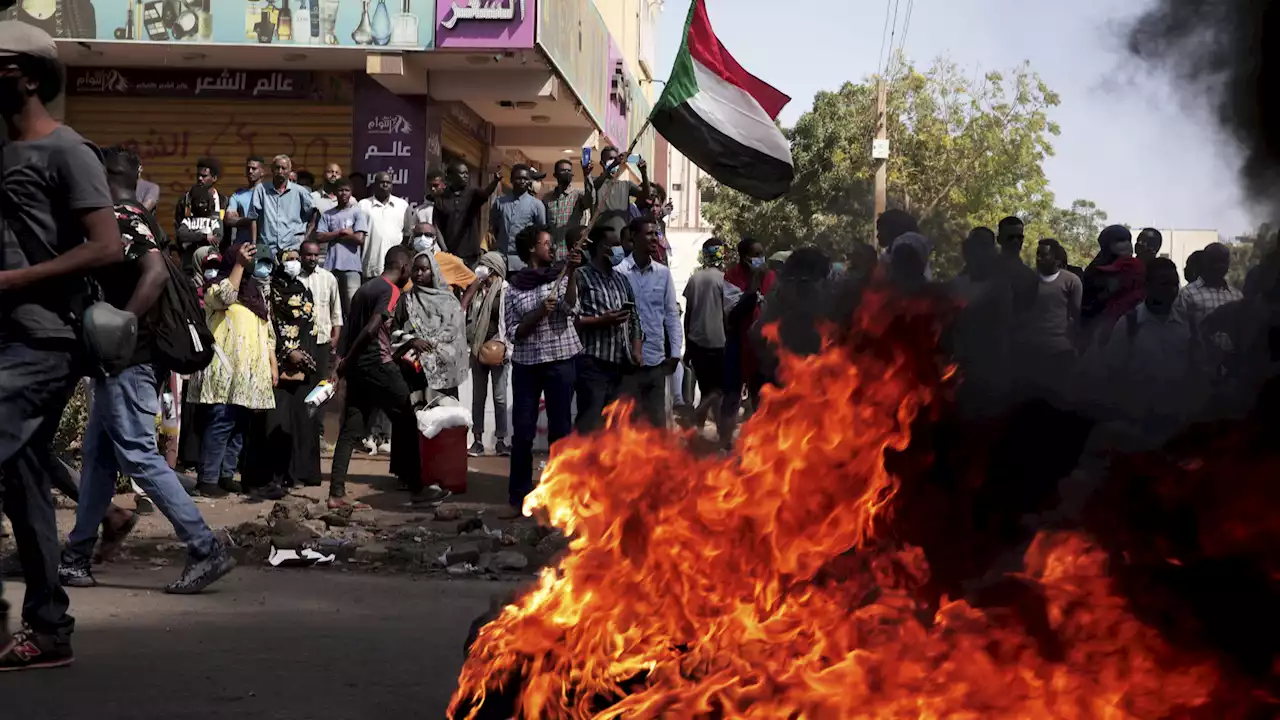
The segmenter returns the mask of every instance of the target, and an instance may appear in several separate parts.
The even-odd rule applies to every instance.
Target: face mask
[[[260,280],[269,278],[271,274],[272,268],[271,263],[263,261],[255,265],[253,276]]]
[[[765,265],[765,258],[761,257],[753,257],[749,259],[749,267],[753,269],[762,269]]]
[[[435,242],[433,238],[423,235],[414,238],[413,245],[415,252],[434,252],[435,248]]]
[[[216,269],[209,269],[204,271],[203,276],[207,281],[211,281],[217,278],[220,272]]]
[[[616,266],[622,263],[625,258],[625,252],[621,246],[612,246],[610,249],[610,262],[612,266]]]
[[[491,272],[489,267],[485,266],[478,266],[474,272],[478,281],[482,281],[488,278]]]
[[[301,262],[298,260],[291,260],[284,262],[283,269],[286,275],[291,278],[297,278],[301,272]]]

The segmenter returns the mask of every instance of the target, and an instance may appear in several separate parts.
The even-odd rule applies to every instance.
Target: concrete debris
[[[507,550],[496,554],[493,561],[498,569],[512,571],[520,571],[526,569],[529,564],[529,560],[525,555],[518,551]]]
[[[435,521],[458,521],[462,516],[462,509],[454,505],[444,505],[436,509],[434,516]]]
[[[480,562],[481,552],[475,545],[463,545],[455,549],[451,547],[447,548],[441,558],[444,566],[448,567],[464,563],[473,564]]]
[[[311,503],[305,498],[290,496],[275,502],[269,515],[269,519],[281,519],[299,522],[311,519]]]
[[[339,512],[328,512],[319,519],[329,528],[340,527],[348,527],[351,523],[350,512],[350,508],[342,508],[348,511],[344,514]]]
[[[465,520],[458,524],[455,534],[463,535],[469,532],[473,532],[481,530],[485,527],[483,521],[477,517],[473,517]]]

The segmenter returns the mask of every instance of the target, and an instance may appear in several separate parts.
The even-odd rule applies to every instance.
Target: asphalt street
[[[316,569],[240,568],[202,596],[169,597],[158,590],[180,571],[178,567],[112,567],[98,576],[102,587],[70,591],[78,628],[74,637],[76,664],[69,669],[0,674],[0,718],[7,720],[161,720],[235,719],[240,720],[381,720],[442,717],[462,661],[462,646],[471,622],[488,607],[491,597],[510,591],[510,584],[387,576]],[[16,603],[23,589],[20,583],[5,584],[5,595]]]

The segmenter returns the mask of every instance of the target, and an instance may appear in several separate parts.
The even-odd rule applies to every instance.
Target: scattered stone
[[[186,544],[181,542],[167,542],[157,544],[155,548],[157,552],[167,553],[171,552],[186,551]]]
[[[436,509],[434,516],[435,521],[455,521],[460,519],[462,515],[462,509],[454,505],[445,505]]]
[[[507,533],[503,533],[500,539],[500,544],[503,546],[513,546],[519,543],[518,539],[514,536]]]
[[[299,524],[305,528],[316,538],[323,537],[328,528],[326,524],[319,520],[306,520]]]
[[[350,525],[350,513],[348,512],[345,517],[342,513],[331,512],[322,516],[319,520],[329,528],[340,527],[346,527]]]
[[[288,520],[299,522],[307,520],[311,518],[310,502],[305,498],[290,496],[274,503],[269,516],[271,520]]]
[[[474,564],[479,562],[481,557],[481,552],[475,545],[466,545],[447,551],[444,556],[444,564],[450,567],[464,563]]]
[[[359,562],[370,563],[380,563],[386,560],[390,554],[387,547],[378,543],[370,543],[357,548],[353,554],[352,559]]]
[[[272,531],[265,522],[248,521],[226,530],[234,545],[256,545],[265,544]]]
[[[545,556],[550,557],[564,550],[568,546],[569,542],[568,538],[561,532],[554,529],[541,540],[536,545],[537,550]]]
[[[400,527],[390,534],[389,539],[393,541],[404,543],[417,543],[432,542],[440,537],[439,533],[430,531],[423,527],[407,527]]]
[[[59,492],[54,491],[55,508],[61,510],[75,510],[79,505],[73,500]]]
[[[528,559],[523,553],[516,551],[508,550],[497,553],[494,557],[493,562],[496,567],[503,570],[518,571],[526,569],[530,563]]]
[[[152,558],[150,562],[153,566],[160,567],[169,565],[169,560],[165,558],[158,557],[156,558]]]
[[[461,535],[470,532],[480,531],[485,528],[483,521],[477,517],[473,517],[462,521],[457,527],[456,534]]]
[[[447,568],[447,572],[451,575],[458,576],[464,576],[476,574],[480,569],[471,563],[464,563],[466,564],[452,565]]]

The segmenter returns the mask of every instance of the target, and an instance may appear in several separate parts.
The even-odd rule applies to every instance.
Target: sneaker
[[[222,499],[228,497],[230,493],[219,484],[211,482],[200,482],[197,488],[198,493],[201,497],[213,499]]]
[[[80,588],[95,587],[97,584],[89,565],[85,563],[70,563],[63,562],[58,569],[58,578],[61,585],[65,587],[73,587]]]
[[[473,443],[468,450],[468,455],[471,457],[479,457],[485,455],[485,448],[482,442],[478,442]]]
[[[189,595],[199,593],[231,571],[237,564],[236,560],[231,556],[225,545],[219,542],[209,556],[200,559],[189,557],[181,577],[166,587],[164,591],[169,594]]]
[[[502,457],[510,456],[511,452],[510,446],[503,440],[497,440],[495,444],[495,454]]]
[[[444,500],[452,495],[451,491],[442,488],[437,485],[431,485],[424,488],[411,496],[411,504],[417,506],[433,506],[438,505]]]
[[[376,455],[378,451],[378,446],[373,438],[365,438],[361,441],[364,449],[365,449],[366,453],[372,456]]]
[[[240,494],[244,493],[244,489],[241,483],[235,480],[234,477],[227,477],[219,480],[218,485],[229,493],[232,494]]]
[[[69,641],[50,635],[38,634],[25,627],[12,636],[0,649],[0,672],[67,667],[73,663],[74,657]]]
[[[390,455],[391,451],[391,445],[390,441],[383,441],[378,447],[379,452]]]
[[[149,498],[145,496],[138,496],[135,500],[135,513],[141,515],[150,515],[155,513],[156,509],[154,502]]]

